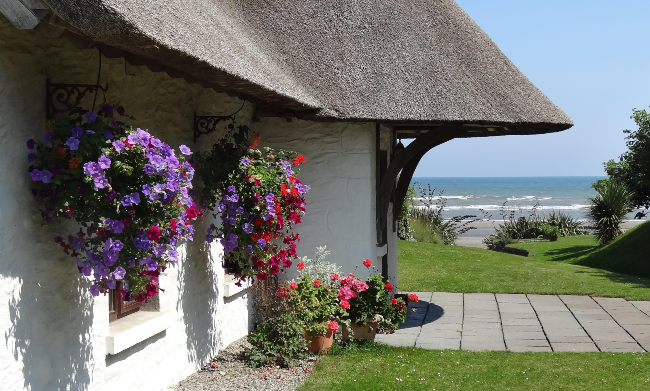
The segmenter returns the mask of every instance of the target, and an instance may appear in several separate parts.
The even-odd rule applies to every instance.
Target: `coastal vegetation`
[[[599,243],[603,245],[615,240],[622,233],[621,226],[627,214],[632,210],[634,194],[628,190],[627,185],[618,179],[612,178],[596,188],[597,194],[596,196],[588,198],[589,209],[587,214],[588,218],[594,226],[595,236]]]
[[[648,245],[645,240],[650,232],[650,223],[645,223],[622,235],[618,240],[606,246],[600,247],[592,235],[563,237],[554,242],[519,243],[512,246],[530,251],[529,258],[480,249],[401,241],[398,246],[398,268],[400,279],[400,289],[415,291],[477,292],[560,294],[583,294],[614,297],[624,297],[631,300],[650,300],[650,275],[642,270],[647,267]]]

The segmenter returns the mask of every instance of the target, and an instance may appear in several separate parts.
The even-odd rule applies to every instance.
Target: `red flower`
[[[306,266],[304,262],[298,262],[300,263],[296,263],[298,264],[296,265],[298,269],[303,270],[304,270],[305,266]]]
[[[408,297],[410,302],[418,302],[419,300],[418,296],[415,294],[409,294]]]
[[[277,295],[282,298],[286,298],[285,299],[289,297],[289,290],[285,287],[280,287],[277,291]]]
[[[363,261],[363,265],[367,267],[368,268],[370,268],[372,265],[372,261],[369,259],[367,259]]]
[[[195,207],[191,207],[186,210],[186,215],[188,219],[193,220],[197,218],[198,216],[198,212],[196,208]]]
[[[350,309],[350,305],[349,301],[343,300],[341,300],[339,305],[340,305],[341,308],[346,309]]]
[[[259,272],[257,275],[257,280],[265,280],[267,277],[266,273],[262,272]]]
[[[336,333],[338,331],[339,327],[338,323],[336,321],[332,320],[328,322],[327,321],[328,329],[328,330],[334,332],[332,333]]]
[[[393,285],[389,283],[386,283],[384,287],[384,289],[388,292],[392,292],[393,289]]]
[[[391,301],[392,304],[395,305],[397,304],[397,299],[393,298]]]
[[[292,282],[289,284],[289,288],[292,290],[296,289],[298,288],[298,284],[296,282]]]
[[[160,237],[162,233],[159,227],[155,226],[152,226],[148,231],[147,229],[147,233],[149,236],[150,240],[157,242],[160,240]]]
[[[313,283],[314,287],[319,287],[321,286],[321,282],[319,280],[315,280]]]

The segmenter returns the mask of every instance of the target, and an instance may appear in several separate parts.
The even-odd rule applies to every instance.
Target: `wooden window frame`
[[[111,310],[109,306],[109,323],[139,311],[139,310],[143,303],[133,300],[124,303],[119,292],[122,290],[122,284],[121,282],[117,284],[116,289],[110,291],[109,295],[112,295],[113,309]]]

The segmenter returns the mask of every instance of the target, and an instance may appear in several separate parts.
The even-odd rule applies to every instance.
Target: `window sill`
[[[125,350],[171,327],[173,319],[171,311],[161,312],[139,311],[113,322],[109,324],[110,334],[106,339],[106,344],[107,354],[116,354]]]
[[[225,278],[223,287],[224,297],[231,297],[243,291],[252,285],[251,284],[250,281],[243,282],[240,287],[235,284],[239,281],[232,275],[225,275]]]

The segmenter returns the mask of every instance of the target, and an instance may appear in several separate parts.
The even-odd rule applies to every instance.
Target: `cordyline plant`
[[[192,240],[193,226],[189,223],[203,213],[193,203],[190,192],[194,168],[169,146],[142,129],[133,129],[122,121],[133,117],[124,116],[124,109],[104,103],[98,113],[73,110],[69,117],[50,121],[42,142],[29,140],[26,145],[31,151],[28,156],[30,176],[35,183],[32,193],[41,206],[42,219],[47,223],[62,219],[71,219],[82,225],[76,234],[54,238],[65,253],[76,259],[80,273],[94,279],[89,291],[96,296],[122,283],[121,297],[126,301],[133,300],[144,301],[158,292],[158,276],[169,265],[178,262],[177,245],[187,240]],[[190,149],[182,144],[179,149],[183,155],[190,155]]]
[[[243,280],[247,278],[265,280],[269,274],[278,275],[285,268],[289,268],[297,257],[295,242],[299,241],[299,235],[292,232],[295,225],[300,223],[305,211],[306,202],[304,196],[309,189],[296,176],[298,172],[297,166],[305,162],[304,157],[294,152],[267,148],[257,149],[260,136],[252,134],[247,127],[230,125],[230,131],[206,153],[196,153],[195,157],[204,186],[200,193],[204,208],[215,208],[220,215],[221,224],[210,224],[206,238],[209,243],[218,238],[224,249],[224,261],[238,264],[243,268],[239,277]]]

